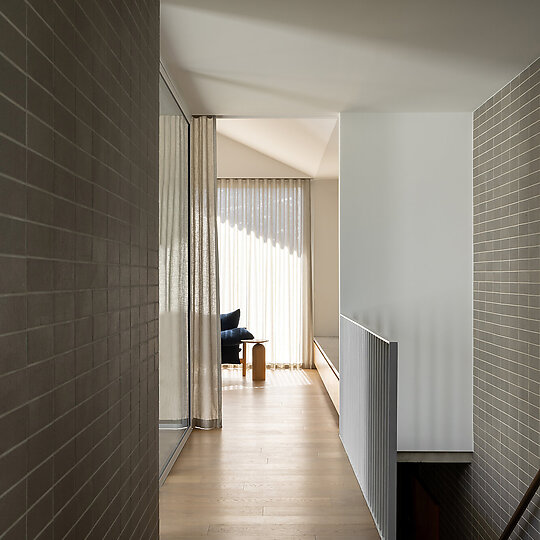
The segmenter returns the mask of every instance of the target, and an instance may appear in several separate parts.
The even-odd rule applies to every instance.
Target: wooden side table
[[[265,357],[265,350],[264,343],[269,341],[266,339],[255,339],[253,340],[242,340],[243,348],[242,371],[243,376],[246,376],[247,356],[247,344],[249,343],[254,344],[252,351],[253,364],[252,369],[252,381],[264,381],[266,368]]]

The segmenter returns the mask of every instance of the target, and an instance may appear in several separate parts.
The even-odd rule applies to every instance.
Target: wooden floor
[[[379,537],[354,475],[338,437],[338,418],[315,370],[295,371],[286,370],[268,371],[266,383],[251,383],[250,374],[243,380],[239,369],[229,369],[223,371],[223,399],[224,417],[222,430],[194,431],[160,492],[161,540],[208,538],[219,540],[280,539],[341,540],[346,539],[375,540]]]

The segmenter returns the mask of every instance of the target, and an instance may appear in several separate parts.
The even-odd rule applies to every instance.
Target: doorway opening
[[[321,336],[338,341],[338,117],[323,118],[220,118],[217,122],[217,196],[220,302],[221,313],[227,315],[240,310],[238,326],[247,330],[254,340],[263,340],[267,380],[262,380],[257,368],[253,369],[254,357],[253,350],[260,350],[260,345],[240,343],[240,337],[231,343],[227,326],[227,336],[222,336],[223,390],[228,391],[242,387],[255,388],[272,385],[309,384],[309,379],[300,370],[314,368],[314,338]]]

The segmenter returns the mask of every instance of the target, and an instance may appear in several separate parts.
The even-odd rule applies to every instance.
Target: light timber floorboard
[[[338,416],[315,370],[267,370],[266,381],[251,381],[251,371],[242,379],[241,369],[224,369],[223,374],[223,430],[194,430],[160,492],[161,540],[179,540],[205,538],[216,540],[322,540],[337,539],[377,540],[379,536],[338,436]]]

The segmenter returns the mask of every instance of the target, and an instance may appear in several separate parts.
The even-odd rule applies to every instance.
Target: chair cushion
[[[220,315],[221,325],[221,330],[228,330],[233,329],[238,327],[240,316],[240,308],[232,312]]]
[[[242,340],[254,339],[254,336],[245,328],[240,327],[227,330],[223,330],[221,333],[221,342],[222,346],[238,345]]]

